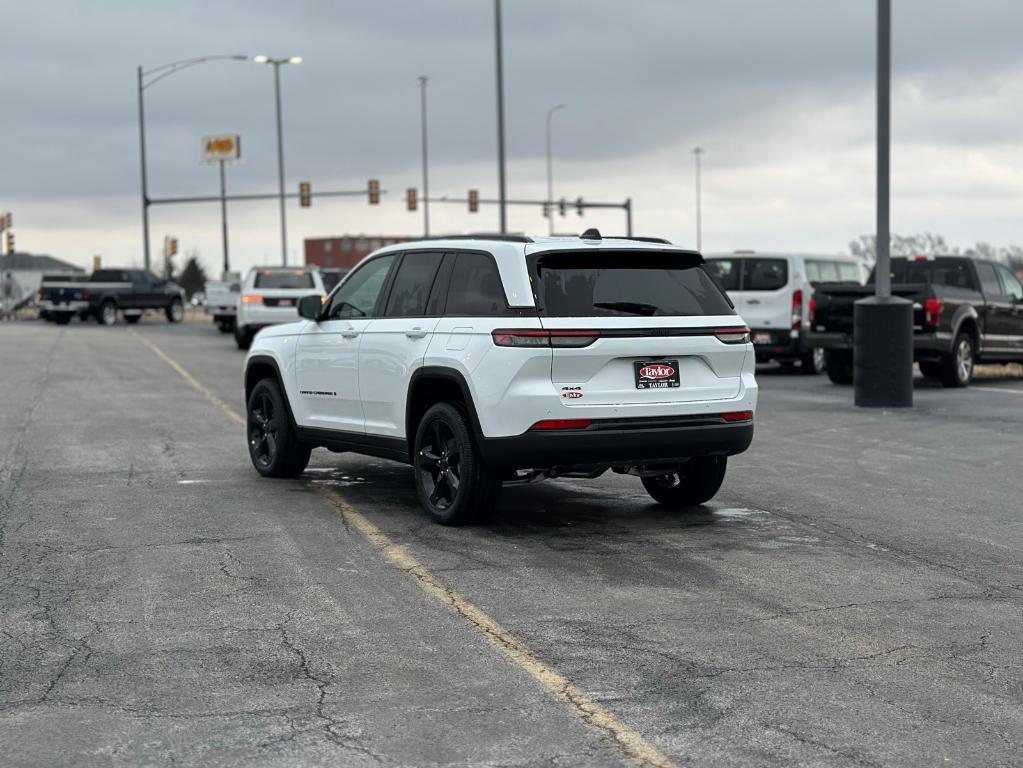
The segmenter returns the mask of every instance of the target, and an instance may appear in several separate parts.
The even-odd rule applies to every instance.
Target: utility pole
[[[876,168],[877,174],[875,296],[857,301],[854,310],[854,402],[858,407],[911,407],[913,402],[913,351],[912,302],[891,295],[890,234],[890,173],[892,0],[877,0],[877,161]]]
[[[226,190],[225,160],[220,158],[219,162],[220,196],[222,227],[223,272],[225,275],[229,270],[228,231],[227,221]]]
[[[144,110],[144,74],[142,66],[137,67],[137,89],[140,155],[142,219],[143,230],[144,262],[145,269],[149,271],[151,266],[148,209],[148,189],[146,155]]]
[[[499,230],[502,235],[507,233],[506,198],[505,151],[504,116],[502,33],[501,12],[501,0],[494,0],[496,53],[497,128],[498,139],[499,211]]]
[[[702,250],[702,205],[701,196],[702,192],[701,185],[701,157],[704,153],[704,150],[698,146],[692,150],[695,160],[695,177],[696,209],[696,249],[698,252]]]
[[[424,218],[424,237],[429,237],[430,232],[429,215],[428,172],[428,150],[427,127],[427,97],[426,90],[428,79],[424,74],[418,77],[421,93],[421,121],[422,161],[423,202]]]
[[[547,172],[547,200],[553,205],[553,185],[552,162],[552,130],[551,126],[553,114],[557,111],[564,108],[565,104],[558,104],[548,109],[546,115],[546,150]],[[554,231],[553,222],[553,215],[548,216],[549,224],[549,234],[553,235]],[[554,212],[548,209],[551,214]]]

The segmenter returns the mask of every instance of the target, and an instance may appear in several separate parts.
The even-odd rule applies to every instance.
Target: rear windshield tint
[[[738,291],[740,287],[741,260],[737,259],[715,259],[708,260],[704,268],[713,277],[718,280],[725,291]]]
[[[551,254],[540,258],[537,263],[539,310],[542,315],[554,317],[678,316],[731,315],[734,311],[728,300],[698,262],[689,256],[660,253],[622,252]]]
[[[749,291],[769,291],[778,290],[786,286],[788,282],[788,265],[786,259],[770,258],[744,258],[743,263],[742,290]]]
[[[912,261],[905,259],[891,259],[891,278],[893,283],[920,283],[975,290],[977,289],[967,260],[963,258],[938,258],[927,261]],[[874,283],[874,275],[872,271],[870,283]]]
[[[270,289],[293,289],[314,288],[314,282],[312,273],[299,270],[289,271],[268,271],[257,272],[255,279],[254,287]]]

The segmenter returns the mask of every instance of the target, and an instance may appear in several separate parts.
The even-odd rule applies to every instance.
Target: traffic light
[[[311,207],[311,184],[308,182],[299,182],[299,198],[301,207]]]
[[[543,216],[546,218],[550,218],[551,214],[551,207],[550,203],[546,202],[543,205]]]
[[[167,252],[168,256],[173,256],[177,254],[178,250],[178,240],[174,237],[169,237],[167,243]]]
[[[379,180],[375,179],[370,179],[368,182],[368,200],[369,204],[374,205],[379,204],[380,194]]]
[[[479,192],[475,189],[470,189],[468,192],[468,209],[470,213],[476,213],[479,209]]]
[[[582,197],[578,197],[576,201],[575,205],[577,213],[580,217],[584,215],[584,209],[585,205]]]
[[[417,191],[415,187],[408,187],[406,193],[407,211],[417,211]]]
[[[566,201],[563,197],[558,203],[559,211],[559,215],[563,217],[566,215]]]
[[[5,231],[6,247],[5,245],[7,255],[12,255],[15,251],[15,236],[13,232],[9,229]]]

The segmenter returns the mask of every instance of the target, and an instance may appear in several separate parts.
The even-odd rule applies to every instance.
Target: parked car
[[[72,301],[73,284],[86,282],[90,276],[85,273],[60,272],[41,275],[40,286],[36,293],[36,305],[39,310],[40,318],[46,321],[53,321],[63,324],[70,321],[75,313],[69,310],[68,304]],[[83,320],[87,318],[88,305],[79,298],[81,310],[79,314]]]
[[[808,307],[814,286],[821,282],[844,283],[862,285],[867,275],[867,269],[860,259],[851,256],[819,254],[762,253],[752,251],[736,251],[729,254],[708,254],[707,271],[718,280],[750,327],[758,362],[775,360],[788,365],[798,362],[802,371],[808,374],[819,374],[824,368],[824,356],[822,351],[807,344],[806,335],[809,329]]]
[[[948,387],[965,387],[972,381],[975,363],[1023,362],[1023,287],[1015,274],[1000,263],[960,256],[897,258],[891,260],[892,294],[913,301],[914,356],[924,376],[938,380]],[[814,295],[809,343],[825,351],[827,372],[833,382],[843,384],[853,382],[853,362],[854,303],[875,292],[873,271],[866,286],[820,284]]]
[[[373,455],[412,464],[421,505],[441,524],[463,524],[488,513],[503,483],[549,477],[596,477],[608,470],[638,476],[654,500],[674,508],[701,504],[715,496],[724,478],[728,456],[743,452],[751,443],[757,395],[754,356],[746,324],[704,269],[701,255],[661,242],[602,238],[595,229],[580,238],[454,238],[392,245],[372,253],[355,268],[322,305],[313,295],[298,303],[303,320],[264,330],[256,338],[246,360],[245,379],[250,457],[258,473],[270,477],[294,477],[304,470],[314,447]]]
[[[184,291],[174,283],[160,278],[147,271],[136,269],[101,269],[96,271],[84,282],[65,281],[45,284],[41,288],[40,303],[45,305],[50,318],[59,324],[66,324],[76,314],[84,318],[93,317],[102,325],[115,325],[120,311],[127,323],[137,323],[145,311],[162,311],[170,322],[177,323],[182,321],[184,316]]]
[[[325,269],[320,269],[321,278],[323,282],[326,292],[330,292],[350,270],[337,268],[329,268]]]
[[[298,319],[297,306],[299,299],[312,294],[319,299],[326,294],[318,269],[314,267],[263,267],[251,269],[243,282],[237,305],[234,335],[238,349],[248,349],[254,336],[260,329],[273,325],[292,322]]]
[[[240,279],[223,281],[208,281],[206,285],[206,303],[205,312],[212,317],[214,323],[222,333],[230,333],[234,331],[238,300],[241,293],[241,283]]]

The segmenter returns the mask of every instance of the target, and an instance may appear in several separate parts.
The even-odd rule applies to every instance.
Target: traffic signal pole
[[[628,198],[622,202],[589,202],[580,198],[574,201],[562,200],[558,202],[565,207],[574,207],[580,215],[587,209],[620,209],[624,211],[626,216],[626,236],[632,237],[632,200]],[[555,201],[528,199],[513,199],[501,198],[491,199],[476,197],[474,202],[478,205],[491,205],[508,206],[512,205],[525,206],[538,206],[552,214],[551,208]],[[446,196],[428,198],[431,202],[469,205],[471,201],[467,198],[454,198]]]
[[[877,0],[877,230],[876,235],[875,296],[857,301],[854,310],[854,402],[859,407],[910,407],[913,403],[913,318],[912,302],[891,294],[890,235],[890,141],[891,61],[891,0]]]
[[[141,65],[137,69],[137,90],[140,157],[141,191],[142,223],[143,233],[144,267],[148,272],[151,268],[148,210],[149,201],[148,196],[146,155],[144,107],[144,72]]]

